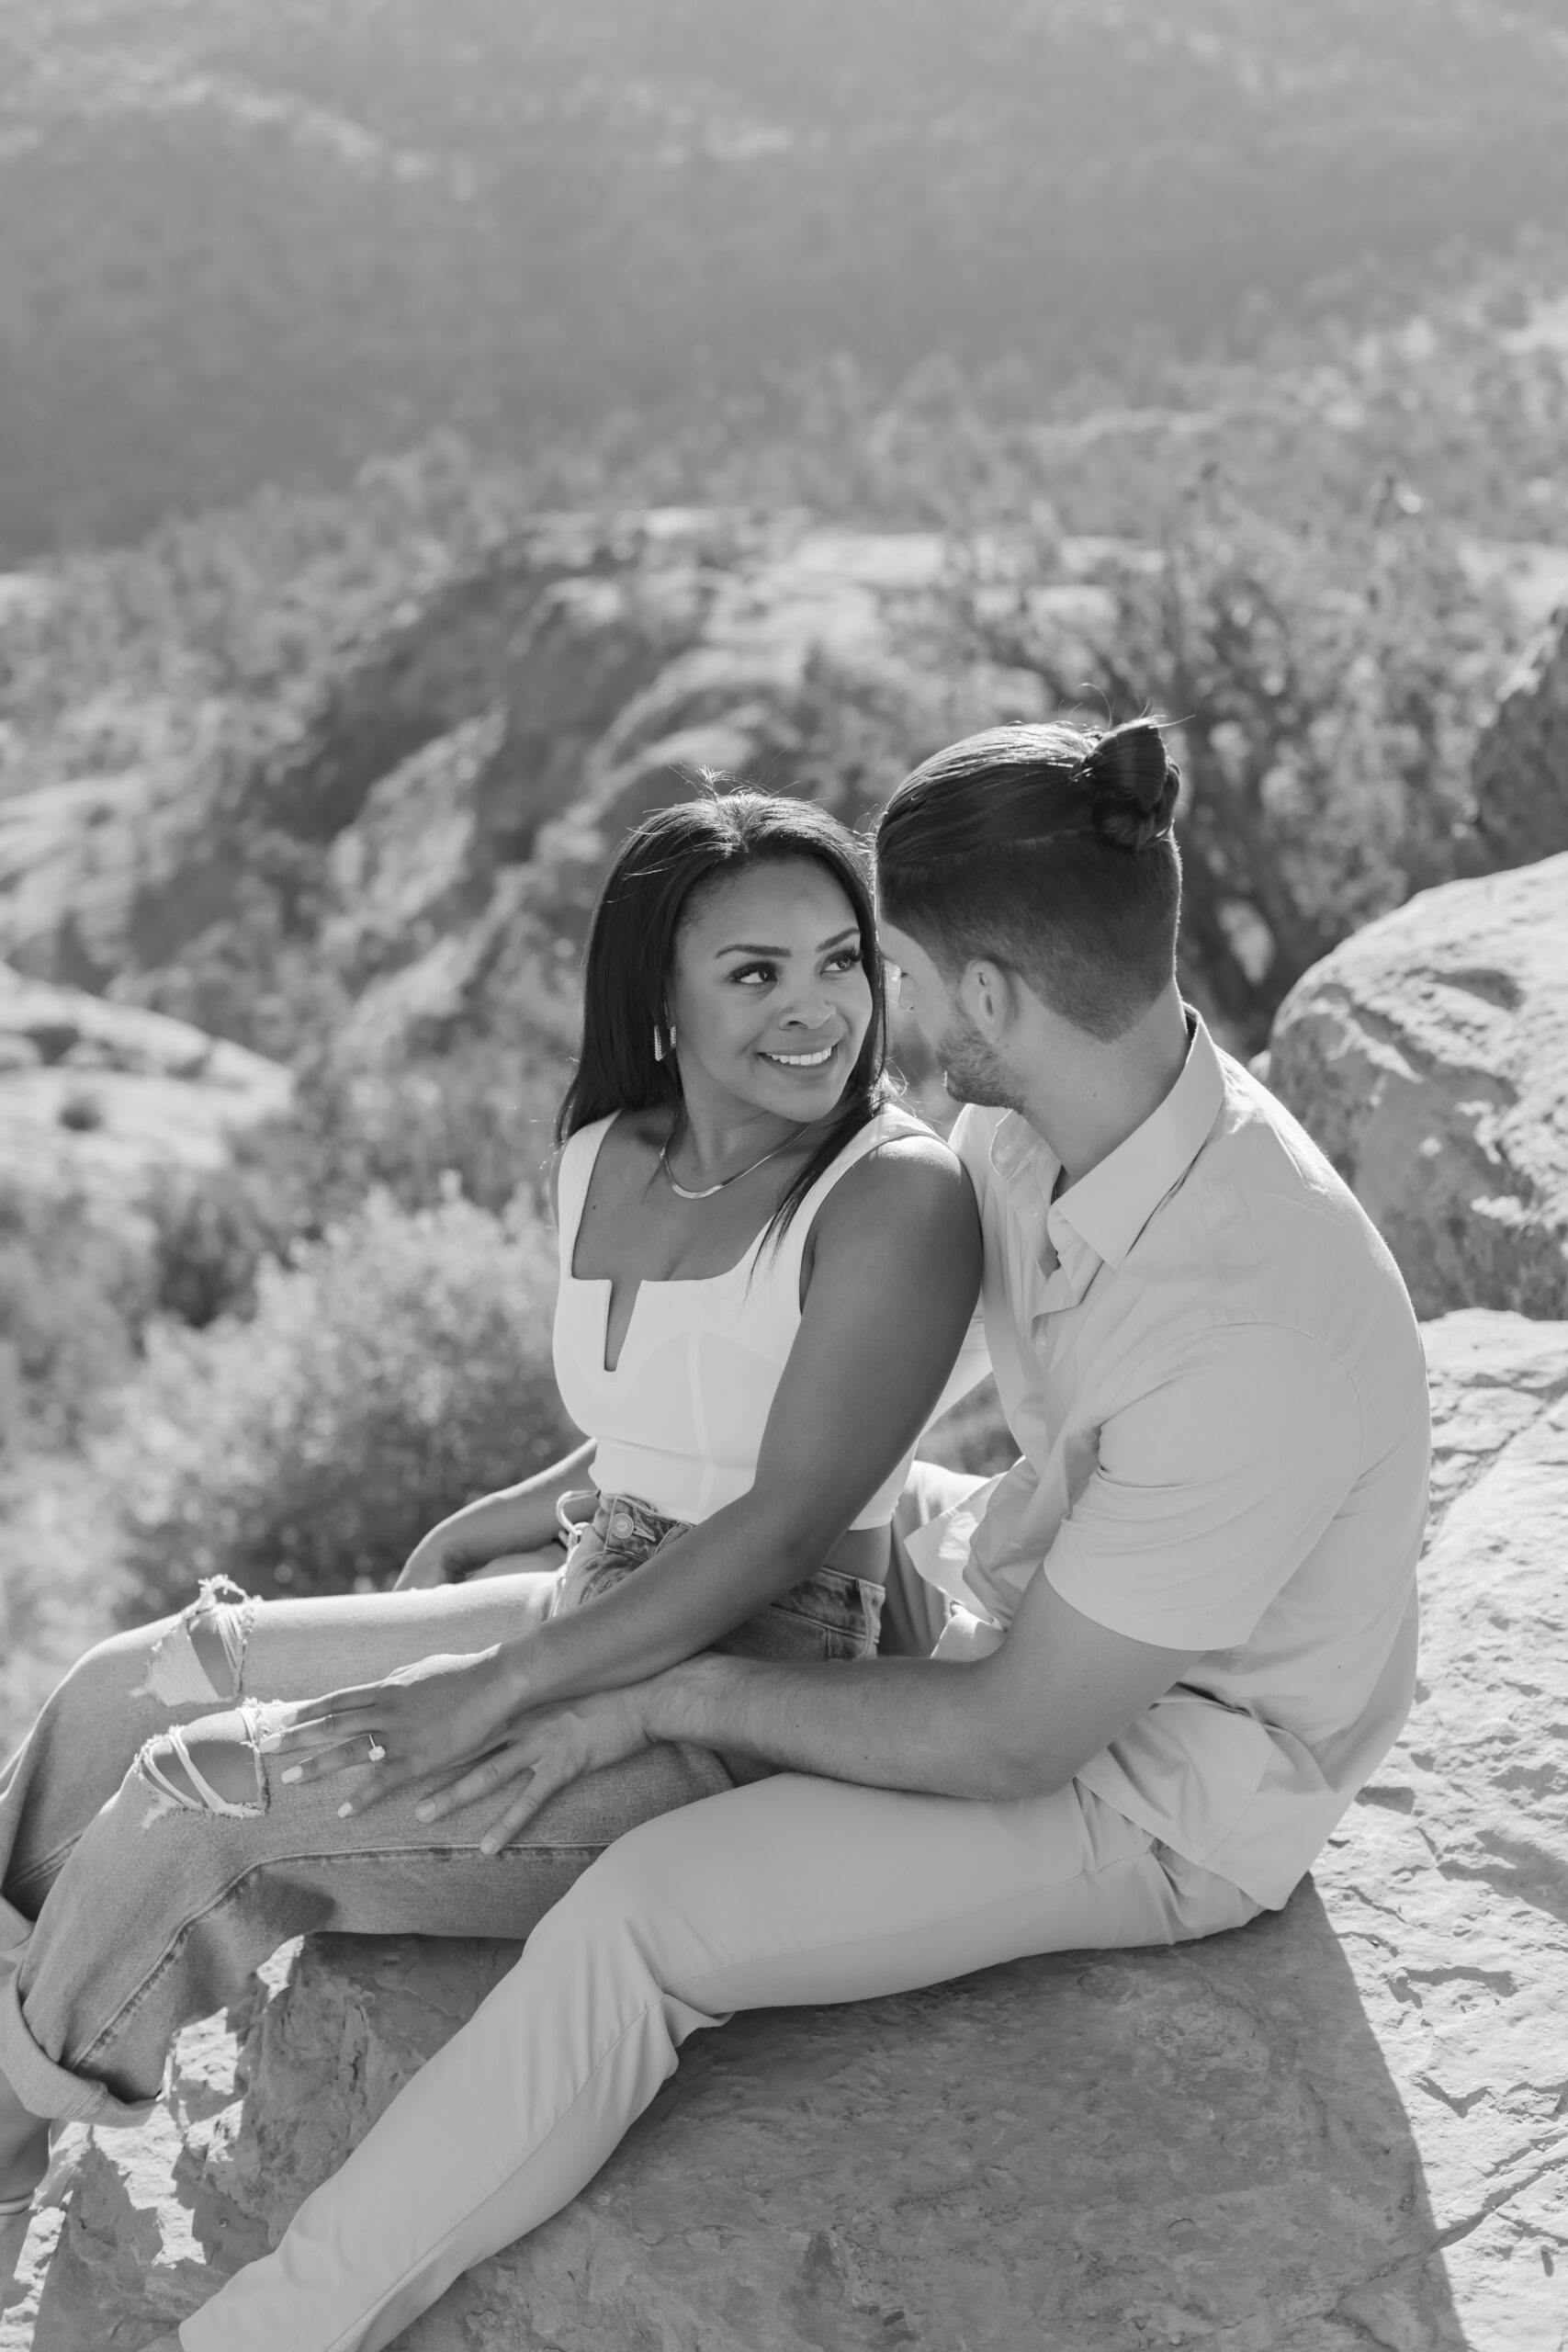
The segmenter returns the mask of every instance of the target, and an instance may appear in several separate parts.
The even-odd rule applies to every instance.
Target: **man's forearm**
[[[815,1528],[794,1510],[771,1508],[752,1492],[689,1531],[608,1592],[543,1623],[509,1645],[506,1667],[520,1712],[598,1690],[639,1683],[705,1647],[812,1573],[831,1544],[834,1530]]]
[[[961,1663],[909,1658],[794,1667],[703,1655],[674,1667],[646,1684],[646,1718],[652,1737],[737,1752],[786,1769],[867,1785],[993,1801],[1047,1792],[1039,1760],[1010,1741],[996,1700],[997,1659]]]

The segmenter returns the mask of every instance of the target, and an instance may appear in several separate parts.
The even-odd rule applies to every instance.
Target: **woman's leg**
[[[545,1807],[524,1842],[493,1858],[477,1851],[494,1803],[433,1825],[414,1819],[415,1789],[344,1823],[335,1779],[284,1787],[281,1762],[259,1752],[270,1698],[295,1697],[380,1674],[434,1651],[477,1648],[535,1620],[547,1597],[547,1580],[521,1577],[394,1595],[269,1604],[246,1612],[242,1640],[215,1645],[197,1663],[214,1690],[225,1676],[241,1704],[193,1713],[194,1696],[173,1728],[163,1699],[161,1723],[54,1870],[34,1922],[11,1913],[19,1932],[0,1954],[0,2070],[30,2114],[107,2122],[139,2120],[159,2088],[168,2041],[180,2024],[231,2000],[254,1967],[290,1936],[314,1928],[521,1938],[604,1847],[638,1821],[731,1785],[726,1768],[704,1750],[663,1747],[585,1781]],[[192,1672],[186,1644],[158,1652],[164,1676]]]
[[[102,1641],[79,1661],[47,1701],[23,1746],[0,1769],[0,1951],[23,1937],[61,1867],[89,1823],[113,1796],[143,1743],[169,1726],[243,1699],[296,1698],[379,1676],[434,1650],[479,1646],[537,1623],[547,1607],[551,1578],[520,1575],[481,1588],[439,1587],[406,1592],[256,1602],[224,1577],[212,1578],[181,1613]]]
[[[22,1746],[0,1766],[0,1995],[14,1973],[48,1891],[87,1826],[114,1795],[141,1748],[174,1721],[192,1719],[235,1689],[258,1610],[235,1586],[215,1577],[184,1612],[100,1642],[78,1662],[46,1702]],[[43,2169],[48,2143],[44,2127],[0,2071],[0,2203],[24,2193]],[[345,1604],[326,1603],[328,1617]]]
[[[380,2352],[465,2269],[541,2222],[583,2188],[672,2070],[684,2036],[745,2007],[847,2001],[912,1989],[1031,1952],[1168,1942],[1242,1924],[1258,1907],[1224,1882],[1178,1859],[1077,1784],[1055,1797],[997,1804],[864,1789],[791,1774],[729,1793],[632,1832],[593,1866],[536,1928],[518,1966],[392,2103],[338,2175],[306,2201],[275,2254],[243,2270],[178,2332],[186,2352]]]
[[[24,1937],[56,1872],[93,1816],[115,1792],[141,1743],[183,1713],[206,1712],[217,1702],[217,1681],[194,1677],[197,1656],[208,1656],[220,1679],[223,1679],[223,1631],[232,1634],[250,1606],[237,1589],[214,1578],[187,1611],[102,1641],[79,1660],[46,1701],[22,1746],[0,1766],[0,1883],[6,1904],[0,1914],[0,1950]],[[195,1698],[181,1694],[194,1683]]]

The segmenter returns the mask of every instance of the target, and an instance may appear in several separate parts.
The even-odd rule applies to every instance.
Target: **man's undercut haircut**
[[[1099,1039],[1112,1040],[1132,1025],[1173,979],[1181,864],[1171,827],[1180,784],[1156,722],[1146,718],[1096,734],[1060,723],[1009,725],[974,735],[926,760],[893,795],[875,835],[878,886],[886,918],[919,941],[951,981],[974,961],[993,961],[1017,977],[1057,1014]]]

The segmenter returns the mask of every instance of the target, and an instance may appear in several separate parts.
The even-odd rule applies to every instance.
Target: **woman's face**
[[[873,998],[853,905],[829,869],[810,859],[757,865],[701,893],[679,932],[667,1002],[677,1034],[677,1057],[685,1095],[717,1106],[725,1097],[792,1121],[812,1122],[830,1113],[843,1091],[873,1017]]]

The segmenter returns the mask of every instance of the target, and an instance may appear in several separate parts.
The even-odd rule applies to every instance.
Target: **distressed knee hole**
[[[265,1811],[266,1789],[254,1713],[248,1708],[242,1713],[239,1736],[176,1727],[143,1745],[135,1768],[153,1799],[141,1824],[143,1829],[177,1810],[227,1817],[258,1817]]]
[[[225,1576],[204,1580],[197,1597],[153,1648],[146,1679],[132,1695],[152,1697],[170,1705],[197,1704],[237,1698],[241,1693],[245,1650],[255,1607],[255,1601]]]

